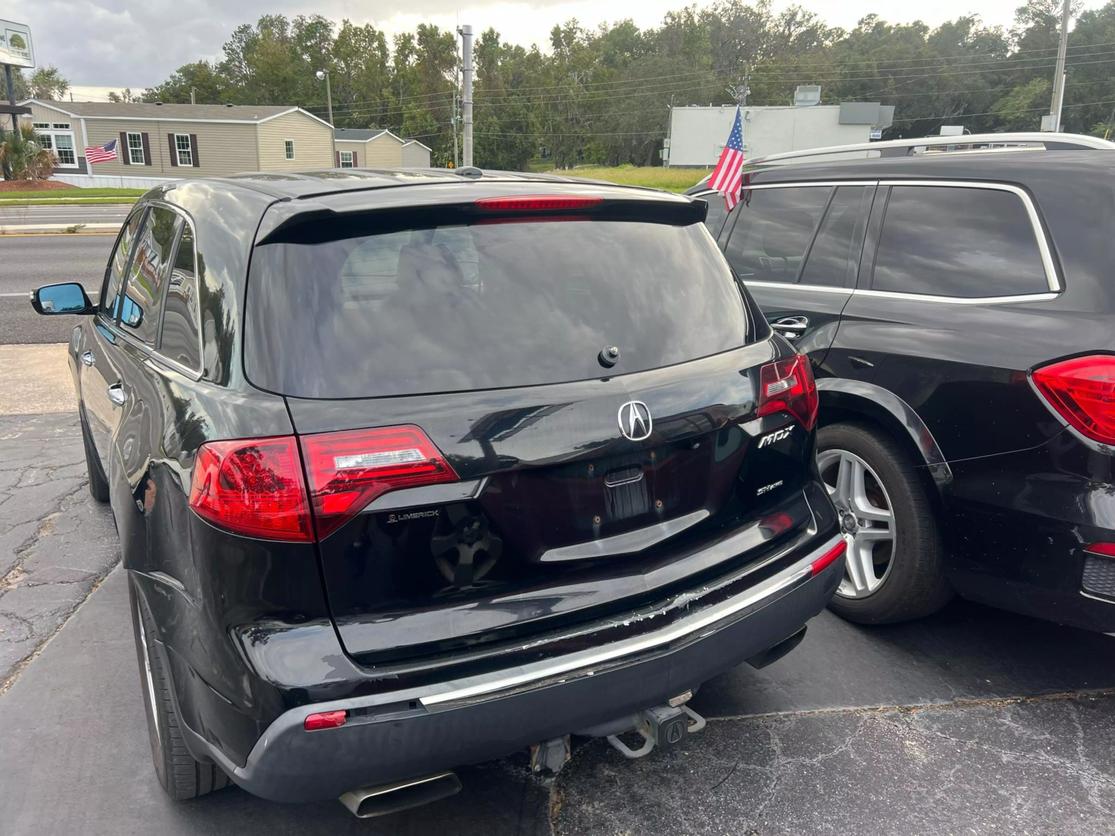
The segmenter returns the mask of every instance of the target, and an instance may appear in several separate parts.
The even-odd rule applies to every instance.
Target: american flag
[[[91,164],[113,161],[117,159],[117,139],[113,139],[101,146],[88,147],[84,149],[84,155],[88,164],[93,165]]]
[[[710,186],[724,196],[727,210],[731,211],[739,201],[743,176],[744,156],[742,122],[740,108],[737,108],[733,127],[718,162],[709,179]]]

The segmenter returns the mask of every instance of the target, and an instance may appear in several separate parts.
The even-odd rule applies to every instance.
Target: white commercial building
[[[745,154],[749,159],[789,151],[866,142],[880,137],[882,129],[893,123],[894,108],[877,103],[850,102],[837,105],[743,107],[742,111]],[[669,133],[663,147],[663,163],[671,167],[710,167],[715,165],[732,128],[736,110],[736,105],[675,107],[671,109]]]

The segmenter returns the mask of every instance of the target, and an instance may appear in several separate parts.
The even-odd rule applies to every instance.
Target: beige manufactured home
[[[57,175],[171,179],[185,177],[226,175],[246,171],[277,172],[329,168],[334,165],[331,125],[300,108],[287,106],[201,105],[141,103],[59,102],[32,99],[24,102],[32,111],[27,120],[58,159]],[[117,160],[89,165],[83,149],[103,145],[116,139]]]
[[[334,164],[341,168],[428,168],[431,164],[431,148],[414,139],[406,140],[385,129],[367,129],[336,129],[335,134],[336,154]]]

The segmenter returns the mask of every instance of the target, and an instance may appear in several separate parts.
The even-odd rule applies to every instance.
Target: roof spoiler
[[[551,194],[512,194],[460,202],[362,208],[345,211],[329,207],[283,202],[272,207],[280,211],[296,209],[267,230],[262,227],[256,245],[281,242],[294,243],[314,243],[411,229],[506,221],[585,220],[647,222],[684,226],[705,221],[708,204],[700,199],[675,200],[643,199],[579,193],[575,195]]]

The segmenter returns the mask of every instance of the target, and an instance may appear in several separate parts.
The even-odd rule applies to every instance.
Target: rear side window
[[[116,313],[115,306],[119,297],[136,237],[144,216],[144,210],[138,210],[131,215],[121,232],[110,260],[98,307],[102,313],[110,318],[115,319]]]
[[[146,343],[154,345],[157,335],[164,284],[169,271],[169,264],[180,218],[176,213],[161,207],[153,207],[150,212],[135,245],[135,252],[130,265],[121,310],[120,322]]]
[[[854,287],[864,238],[866,222],[874,187],[852,186],[837,187],[821,227],[811,248],[800,280],[802,284],[841,287]]]
[[[768,188],[745,189],[734,226],[725,249],[727,258],[740,277],[747,281],[793,283],[797,281],[803,262],[832,191],[830,186],[814,187]]]
[[[1016,295],[1049,292],[1048,282],[1034,230],[1021,198],[1012,192],[981,188],[925,186],[896,186],[891,189],[876,255],[872,288],[876,290],[969,298]]]
[[[182,229],[174,260],[169,275],[164,305],[160,349],[162,354],[188,368],[197,370],[201,367],[199,336],[199,307],[193,230],[188,223],[183,222]]]
[[[509,387],[590,379],[671,365],[733,349],[745,343],[748,325],[741,293],[719,251],[699,223],[684,227],[625,221],[533,222],[439,226],[317,243],[273,243],[255,248],[248,286],[245,358],[249,378],[264,388],[300,397],[370,397]],[[620,360],[609,373],[597,361],[601,349],[614,345],[620,349]]]

